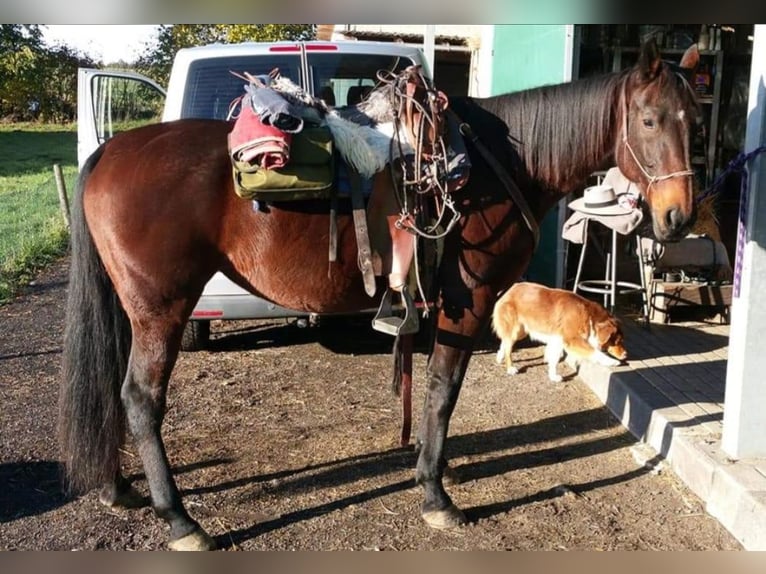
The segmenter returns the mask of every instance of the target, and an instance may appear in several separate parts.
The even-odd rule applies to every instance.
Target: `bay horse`
[[[182,120],[130,130],[104,143],[83,166],[73,204],[70,273],[60,403],[60,440],[68,487],[74,492],[101,486],[100,501],[111,506],[134,506],[138,494],[121,473],[119,451],[127,422],[142,460],[155,514],[168,523],[171,549],[213,549],[214,541],[187,512],[171,472],[161,434],[168,385],[187,320],[207,281],[218,271],[255,294],[287,307],[322,313],[368,309],[375,303],[363,290],[350,214],[338,214],[339,254],[328,279],[327,254],[328,209],[317,199],[310,209],[287,203],[271,205],[267,213],[257,210],[234,193],[226,140],[229,123],[212,120]],[[693,180],[690,169],[690,136],[698,110],[693,91],[678,67],[662,60],[654,42],[642,46],[637,64],[628,70],[484,99],[451,97],[449,106],[462,121],[472,167],[469,181],[455,196],[461,220],[446,237],[439,269],[433,344],[427,367],[427,389],[417,440],[416,481],[425,489],[421,515],[432,528],[451,528],[467,522],[441,483],[447,464],[444,448],[450,420],[477,338],[483,334],[498,295],[521,276],[532,256],[536,241],[493,164],[499,162],[521,190],[537,222],[560,199],[583,186],[592,171],[616,164],[640,189],[658,240],[682,238],[694,221]],[[694,68],[700,56],[694,47],[683,56],[680,68]]]

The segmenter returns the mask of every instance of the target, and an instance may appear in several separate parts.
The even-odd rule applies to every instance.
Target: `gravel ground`
[[[389,388],[391,338],[373,332],[366,321],[334,322],[305,330],[280,322],[215,322],[210,351],[181,355],[173,375],[164,430],[165,443],[188,509],[226,550],[491,550],[742,549],[663,462],[652,458],[571,372],[560,385],[548,382],[540,346],[522,346],[517,359],[525,371],[511,379],[494,362],[495,341],[488,339],[472,360],[451,425],[446,453],[463,480],[449,489],[454,501],[466,512],[471,524],[448,532],[429,529],[418,515],[423,492],[413,484],[415,457],[411,448],[398,448],[399,404]],[[94,492],[70,501],[60,493],[55,435],[57,392],[68,260],[63,259],[39,276],[22,296],[0,308],[0,413],[0,549],[49,550],[88,549],[150,550],[166,548],[167,527],[147,508],[117,514],[101,507]],[[425,353],[421,350],[415,355],[414,408],[416,429],[424,391]],[[138,489],[147,492],[140,463],[130,442],[125,447],[125,467]]]

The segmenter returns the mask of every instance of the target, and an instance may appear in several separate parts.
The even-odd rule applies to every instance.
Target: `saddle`
[[[389,275],[389,284],[373,322],[374,329],[393,335],[412,333],[419,329],[417,311],[406,280],[418,236],[439,241],[459,218],[450,195],[466,183],[470,167],[457,124],[446,116],[448,97],[436,89],[417,66],[410,66],[398,74],[379,72],[380,85],[358,104],[333,109],[277,74],[254,77],[247,74],[246,94],[231,104],[240,108],[228,140],[236,194],[254,202],[277,202],[323,198],[330,201],[330,237],[328,258],[331,263],[337,259],[337,224],[338,197],[350,196],[358,250],[358,262],[368,296],[376,295],[376,276]],[[393,303],[398,296],[402,305]]]

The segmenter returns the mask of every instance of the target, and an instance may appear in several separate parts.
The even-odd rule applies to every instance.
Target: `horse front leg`
[[[418,441],[419,453],[416,470],[416,482],[424,488],[425,496],[421,511],[423,519],[432,527],[442,529],[455,527],[467,523],[465,515],[452,501],[443,486],[443,479],[447,464],[444,454],[444,446],[448,431],[449,422],[458,398],[467,365],[472,351],[455,349],[438,342],[439,333],[428,367],[428,386]]]
[[[122,387],[121,395],[126,411],[128,423],[142,461],[150,491],[153,509],[158,517],[166,521],[170,528],[169,549],[174,550],[211,550],[216,548],[214,540],[188,514],[183,505],[180,493],[173,478],[164,445],[160,434],[165,411],[167,385],[179,350],[182,327],[175,325],[165,326],[152,323],[151,327],[144,325],[140,331],[134,323],[133,342],[126,377]]]
[[[416,481],[425,489],[425,499],[422,506],[422,517],[430,526],[441,529],[455,527],[467,522],[465,515],[452,501],[442,485],[446,473],[451,477],[444,452],[445,441],[448,433],[450,419],[456,405],[464,377],[478,337],[486,325],[491,294],[474,292],[473,312],[467,310],[460,320],[447,319],[442,308],[439,312],[435,342],[428,366],[428,385],[418,439],[419,454],[416,470]]]

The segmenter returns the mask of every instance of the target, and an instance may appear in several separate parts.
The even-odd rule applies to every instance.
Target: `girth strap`
[[[494,170],[496,174],[505,187],[511,198],[518,207],[527,226],[533,234],[534,240],[534,251],[539,244],[540,236],[539,225],[521,191],[505,169],[491,152],[479,139],[472,130],[469,124],[460,121],[460,131],[463,136],[468,138],[479,151],[487,162]]]

